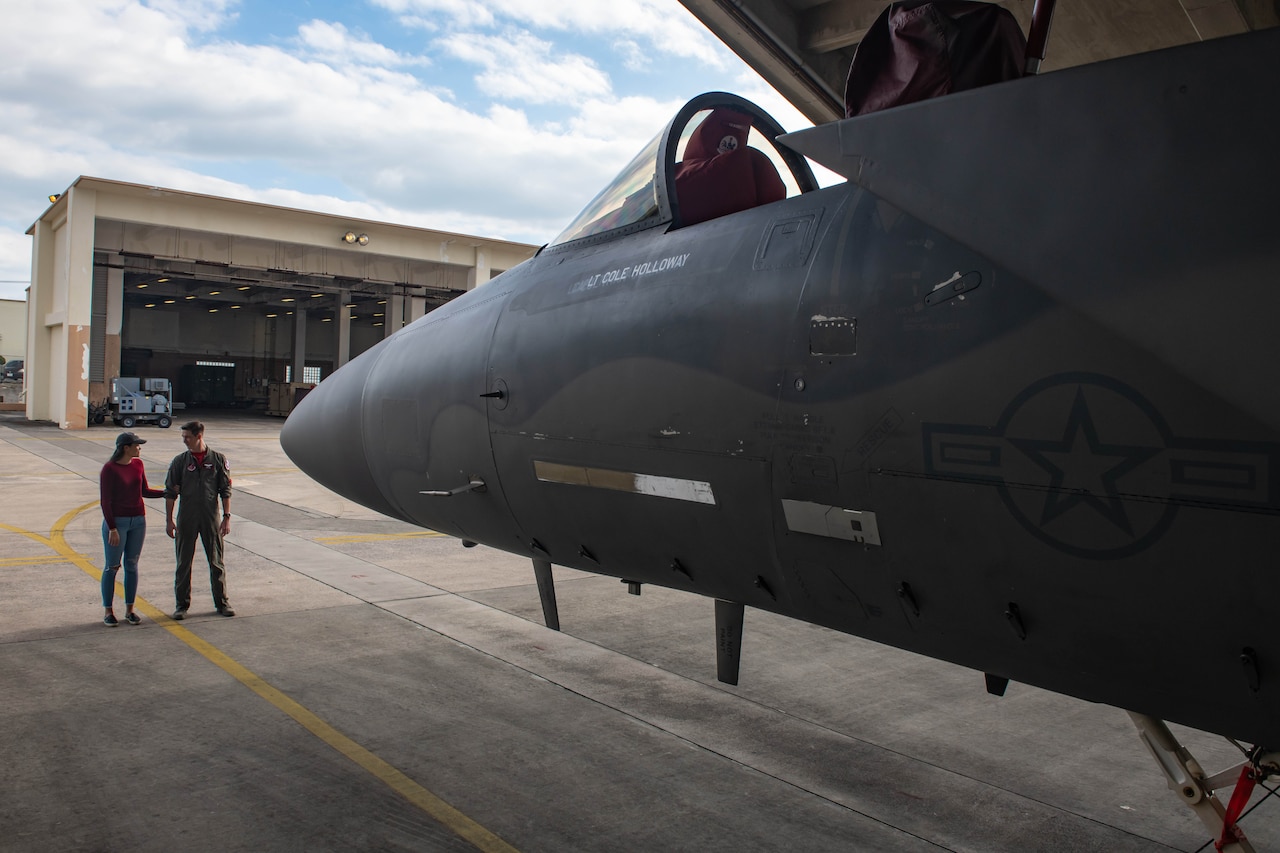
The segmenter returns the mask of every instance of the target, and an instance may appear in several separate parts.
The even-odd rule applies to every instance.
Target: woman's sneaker
[[[127,623],[133,625],[137,625],[141,623],[141,618],[134,611],[126,613],[124,618]]]
[[[119,624],[117,619],[114,614],[107,613],[103,620],[104,625],[111,627],[117,626]]]

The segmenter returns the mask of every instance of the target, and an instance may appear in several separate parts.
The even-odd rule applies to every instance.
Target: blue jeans
[[[116,517],[119,544],[115,546],[109,545],[109,529],[104,519],[102,529],[106,565],[101,578],[101,587],[103,606],[108,609],[112,606],[117,572],[123,561],[125,598],[126,606],[133,606],[138,585],[138,565],[146,531],[145,516]]]

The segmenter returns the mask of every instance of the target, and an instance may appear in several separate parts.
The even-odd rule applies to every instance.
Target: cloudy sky
[[[5,0],[0,44],[0,298],[22,298],[30,276],[31,239],[24,233],[48,206],[47,197],[86,175],[532,243],[547,242],[653,136],[688,98],[705,91],[728,90],[758,102],[791,131],[808,123],[674,0],[192,0]]]

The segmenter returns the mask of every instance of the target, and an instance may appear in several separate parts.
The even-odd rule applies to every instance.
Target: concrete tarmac
[[[649,586],[636,598],[618,580],[556,568],[562,633],[544,628],[530,561],[388,520],[322,489],[295,469],[277,444],[280,419],[189,411],[205,421],[207,442],[230,458],[235,488],[226,556],[233,619],[214,614],[202,553],[197,552],[190,616],[173,622],[173,545],[164,533],[163,500],[148,500],[148,535],[140,565],[139,626],[101,624],[99,581],[102,547],[97,478],[119,430],[108,424],[76,433],[0,413],[0,740],[6,767],[0,778],[0,851],[773,851],[1197,851],[1214,846],[1200,824],[1173,794],[1124,713],[1013,683],[1003,699],[987,695],[981,674],[758,611],[747,611],[740,687],[716,682],[712,601]],[[183,449],[178,428],[138,427],[149,480],[160,486],[169,460]],[[1280,797],[1271,797],[1241,822],[1258,850],[1280,850]],[[1237,754],[1221,738],[1173,727],[1211,773],[1235,763]]]

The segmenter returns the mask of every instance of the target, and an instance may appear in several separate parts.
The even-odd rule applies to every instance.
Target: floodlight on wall
[[[341,238],[343,242],[350,244],[357,244],[361,246],[366,246],[371,241],[367,234],[362,233],[358,235],[352,231],[348,231]]]
[[[52,194],[48,196],[49,203],[55,203],[60,199],[62,194]]]

